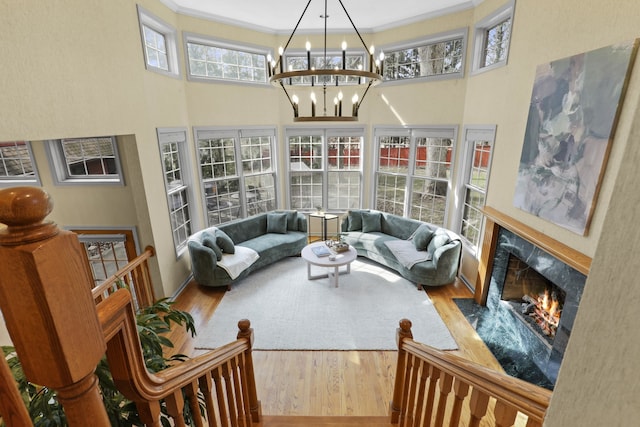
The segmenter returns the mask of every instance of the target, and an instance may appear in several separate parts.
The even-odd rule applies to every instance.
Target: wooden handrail
[[[238,323],[239,329],[238,340],[154,374],[148,372],[145,366],[136,326],[136,321],[130,291],[121,289],[99,303],[97,307],[98,315],[107,343],[107,357],[112,375],[117,388],[129,399],[135,402],[142,420],[149,426],[160,426],[160,400],[166,399],[169,412],[180,426],[183,394],[183,390],[191,407],[197,409],[191,413],[195,418],[199,416],[197,397],[198,389],[202,389],[206,402],[208,419],[229,417],[233,419],[242,418],[245,426],[260,420],[260,404],[257,398],[251,352],[253,333],[248,320],[243,320]],[[217,384],[224,383],[225,389],[212,387],[212,381]],[[211,393],[217,394],[217,402],[211,398]],[[210,421],[210,425],[218,424]]]
[[[499,372],[494,371],[454,355],[433,348],[414,341],[411,332],[411,321],[402,319],[397,334],[399,351],[393,398],[391,405],[391,424],[412,425],[413,420],[422,421],[420,425],[438,427],[443,426],[446,406],[452,390],[454,402],[447,425],[457,425],[463,412],[462,402],[468,400],[468,422],[470,426],[479,425],[480,420],[484,418],[491,398],[496,402],[493,411],[496,426],[512,426],[518,414],[527,418],[527,427],[541,426],[551,397],[551,391],[545,389]],[[440,394],[436,396],[436,388],[440,389]]]
[[[118,283],[123,280],[132,291],[136,308],[142,308],[150,306],[154,303],[156,298],[151,279],[148,263],[149,258],[155,256],[155,249],[151,246],[146,246],[145,251],[99,285],[92,289],[92,294],[95,302],[98,303],[106,296],[118,290]]]

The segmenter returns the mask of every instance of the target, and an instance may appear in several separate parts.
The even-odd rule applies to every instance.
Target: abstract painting
[[[579,234],[586,235],[592,216],[627,84],[638,46],[638,39],[575,55],[538,66],[536,72],[513,204],[518,208]]]

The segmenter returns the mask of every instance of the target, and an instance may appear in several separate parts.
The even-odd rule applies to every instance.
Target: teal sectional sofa
[[[459,268],[462,244],[459,236],[447,229],[420,221],[374,210],[351,210],[341,221],[341,234],[343,239],[357,250],[358,255],[366,257],[396,271],[403,277],[417,284],[419,290],[424,286],[441,286],[454,282]]]
[[[307,220],[305,215],[295,211],[275,211],[260,214],[201,230],[190,236],[187,243],[194,280],[200,285],[215,287],[225,286],[229,288],[231,284],[247,276],[253,271],[289,256],[299,256],[301,251],[307,243]]]

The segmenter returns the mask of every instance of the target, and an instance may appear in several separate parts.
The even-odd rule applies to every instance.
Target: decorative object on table
[[[331,240],[327,240],[328,241],[325,241],[326,245],[331,248],[331,250],[337,253],[339,253],[344,252],[349,250],[349,246],[346,242],[340,241]]]
[[[313,253],[318,257],[322,257],[329,256],[333,253],[325,246],[320,245],[312,247],[312,249]]]
[[[583,236],[587,233],[602,179],[638,44],[636,39],[543,64],[537,67],[522,151],[514,200],[514,206]]]

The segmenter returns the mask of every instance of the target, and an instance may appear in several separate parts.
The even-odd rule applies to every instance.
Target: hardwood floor
[[[253,351],[258,397],[261,401],[263,415],[326,416],[387,416],[394,383],[396,360],[396,351]],[[501,367],[456,306],[451,298],[472,297],[471,293],[460,281],[448,286],[427,289],[428,294],[460,347],[453,353],[487,367],[502,371]],[[224,294],[224,289],[202,287],[191,281],[179,296],[174,307],[191,313],[194,318],[197,330],[209,320]],[[191,356],[199,353],[193,347],[194,340],[181,328],[176,328],[167,336],[174,342],[175,348],[168,354],[181,353]]]

